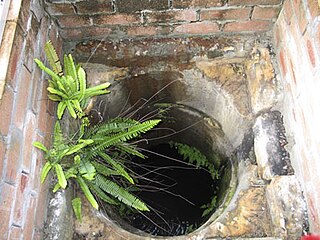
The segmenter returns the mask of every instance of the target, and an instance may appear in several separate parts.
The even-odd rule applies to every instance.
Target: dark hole
[[[202,217],[204,209],[200,206],[210,203],[212,198],[218,193],[218,180],[213,180],[208,170],[203,168],[198,168],[195,166],[187,163],[175,148],[166,143],[162,143],[151,148],[146,159],[136,158],[132,159],[133,165],[133,169],[138,177],[138,184],[141,189],[135,194],[150,206],[152,207],[151,211],[143,214],[137,213],[133,213],[126,216],[126,220],[134,227],[153,235],[168,236],[183,235],[193,230],[201,225],[209,216]]]

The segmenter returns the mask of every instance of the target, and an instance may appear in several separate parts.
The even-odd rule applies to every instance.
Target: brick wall
[[[282,10],[274,28],[275,44],[283,82],[285,101],[283,110],[287,127],[292,137],[291,141],[292,147],[290,151],[293,164],[300,181],[303,185],[307,201],[310,221],[312,231],[320,233],[320,193],[319,189],[320,183],[319,173],[320,169],[320,142],[319,138],[320,128],[320,93],[320,15],[319,1],[313,0],[286,0]]]
[[[3,87],[0,96],[0,213],[0,239],[41,239],[42,228],[46,210],[46,186],[40,186],[39,176],[43,161],[43,155],[32,147],[32,142],[36,140],[49,144],[54,119],[53,114],[53,105],[46,99],[46,82],[43,77],[43,73],[35,66],[33,59],[36,57],[44,59],[43,45],[50,37],[57,49],[61,48],[61,42],[58,38],[57,29],[44,13],[43,8],[38,0],[11,0],[4,36],[0,49],[1,75],[0,82]]]
[[[282,0],[247,0],[243,1],[237,0],[169,0],[146,1],[134,0],[118,0],[114,1],[84,0],[76,1],[46,0],[46,9],[54,18],[61,29],[61,34],[64,39],[68,40],[92,38],[112,37],[119,38],[124,37],[151,36],[172,36],[191,35],[198,34],[207,35],[219,33],[260,32],[270,31],[280,11]]]

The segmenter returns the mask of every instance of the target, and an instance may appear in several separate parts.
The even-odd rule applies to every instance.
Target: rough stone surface
[[[273,176],[293,174],[294,173],[291,164],[290,160],[290,156],[285,147],[287,141],[281,113],[276,111],[272,112],[263,114],[257,118],[253,129],[255,138],[254,139],[254,147],[256,158],[259,168],[259,173],[262,178],[270,180]]]
[[[273,235],[280,237],[283,239],[298,239],[302,235],[305,225],[304,225],[307,221],[307,211],[305,201],[301,190],[300,185],[295,176],[279,176],[274,178],[273,178],[270,184],[267,188],[266,193],[269,205],[270,213],[273,225]]]
[[[248,82],[248,86],[249,92],[251,96],[251,103],[252,109],[254,114],[267,110],[274,106],[277,100],[278,93],[277,92],[277,82],[268,49],[253,49],[252,56],[251,60],[247,63]]]

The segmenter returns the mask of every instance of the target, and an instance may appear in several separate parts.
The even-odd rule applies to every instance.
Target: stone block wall
[[[68,1],[64,0],[46,0],[46,9],[50,15],[55,18],[61,30],[61,36],[66,40],[98,38],[108,37],[121,38],[135,37],[158,36],[205,35],[216,34],[218,33],[263,32],[271,30],[281,8],[282,0],[248,0],[244,1],[234,0],[167,0],[150,1],[130,0],[101,1],[97,0],[72,0]]]
[[[50,37],[57,49],[61,49],[61,43],[57,29],[45,14],[39,0],[11,0],[6,26],[0,49],[1,72],[0,77],[0,204],[0,239],[41,239],[41,235],[46,211],[47,187],[40,185],[40,173],[43,162],[43,155],[32,146],[32,142],[38,140],[49,146],[54,118],[54,105],[48,101],[46,94],[47,81],[45,81],[43,73],[34,65],[34,57],[44,59],[43,46]]]
[[[320,166],[320,142],[319,138],[320,128],[320,95],[319,93],[320,87],[320,12],[319,1],[311,0],[285,0],[283,7],[275,26],[274,31],[274,37],[277,56],[283,81],[284,107],[283,112],[285,116],[285,124],[289,133],[291,146],[290,150],[292,163],[299,179],[303,186],[308,206],[309,216],[312,232],[320,233],[320,194],[319,190],[320,182],[319,174]]]

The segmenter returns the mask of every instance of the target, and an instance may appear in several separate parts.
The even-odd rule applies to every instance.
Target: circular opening
[[[156,129],[145,135],[143,139],[139,141],[138,146],[141,151],[146,157],[145,159],[134,157],[130,160],[130,168],[137,182],[135,186],[129,190],[148,205],[150,212],[124,211],[117,213],[108,207],[107,215],[111,218],[117,220],[121,227],[137,234],[137,229],[149,234],[157,236],[175,236],[188,234],[203,225],[215,211],[219,207],[224,203],[230,183],[232,166],[230,156],[226,156],[226,140],[220,126],[215,120],[196,110],[180,104],[165,103],[148,105],[142,108],[136,107],[132,116],[140,119],[161,118],[162,122]]]

